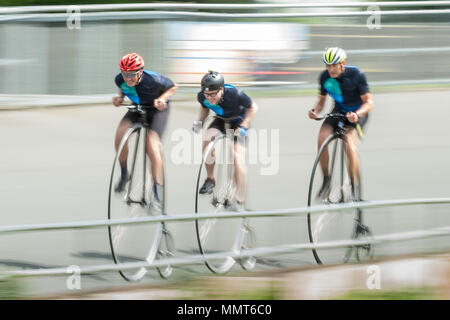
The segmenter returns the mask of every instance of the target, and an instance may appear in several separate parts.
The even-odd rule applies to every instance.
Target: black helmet
[[[224,79],[222,75],[218,72],[214,71],[210,71],[205,75],[204,75],[201,81],[201,90],[204,91],[218,90],[224,86]]]

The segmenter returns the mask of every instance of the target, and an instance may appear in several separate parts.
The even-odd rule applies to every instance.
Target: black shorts
[[[352,123],[347,120],[347,118],[344,122],[344,125],[348,127],[355,128],[358,123],[364,132],[364,128],[368,120],[369,116],[369,114],[368,114],[358,119],[360,120],[356,123]],[[326,118],[323,123],[324,124],[322,125],[327,124],[333,127],[333,129],[336,129],[338,125],[338,119],[334,118]],[[342,112],[335,108],[336,109],[333,109],[332,113],[342,113]]]
[[[224,134],[226,134],[225,127],[225,122],[224,120],[219,118],[215,118],[215,120],[209,125],[208,129],[213,128],[217,129],[218,130]],[[234,130],[239,127],[243,120],[244,119],[237,119],[235,120],[230,122],[230,129]],[[240,143],[240,145],[246,145],[248,140],[247,136],[240,138],[236,136],[234,136],[234,141]]]
[[[224,120],[219,118],[215,118],[208,128],[214,128],[220,131],[225,134],[225,122]],[[231,121],[230,124],[230,129],[232,129],[234,130],[239,127],[242,122],[242,119],[238,119],[234,121]]]
[[[169,116],[170,110],[170,106],[168,103],[167,106],[163,111],[161,111],[155,108],[148,108],[146,115],[146,120],[149,125],[149,129],[154,131],[159,134],[160,140],[163,135],[166,128]],[[140,115],[136,112],[128,111],[124,116],[122,120],[126,119],[130,121],[134,124],[139,120]]]

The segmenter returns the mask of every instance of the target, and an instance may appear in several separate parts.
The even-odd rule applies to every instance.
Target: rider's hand
[[[358,122],[359,118],[357,114],[354,112],[347,112],[346,115],[348,121],[352,123],[354,123]]]
[[[193,122],[192,129],[194,133],[199,133],[202,128],[202,122],[201,120],[197,120]]]
[[[154,104],[155,108],[161,111],[165,109],[167,105],[167,103],[164,99],[160,98],[154,100]]]
[[[310,119],[317,119],[317,115],[318,116],[314,109],[310,109],[308,112],[308,115]]]
[[[235,134],[236,136],[245,137],[247,135],[247,131],[248,129],[244,127],[241,126],[235,129]]]
[[[112,102],[115,107],[118,107],[123,101],[123,97],[119,96],[115,96],[115,98],[114,96]]]

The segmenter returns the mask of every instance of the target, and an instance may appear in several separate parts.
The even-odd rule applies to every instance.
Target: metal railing
[[[312,207],[303,207],[264,211],[225,212],[211,213],[192,213],[172,215],[163,215],[151,217],[140,217],[124,219],[85,221],[60,223],[38,224],[3,226],[0,227],[0,233],[6,233],[30,231],[42,231],[75,229],[94,228],[119,225],[130,225],[146,223],[173,222],[191,221],[215,218],[219,219],[228,218],[242,218],[246,217],[250,218],[263,217],[290,216],[304,216],[310,213],[315,214],[323,212],[335,212],[358,208],[364,209],[411,205],[450,204],[450,198],[419,198],[417,199],[383,200],[375,201],[366,201],[338,204],[314,206]]]
[[[83,11],[97,11],[126,10],[135,9],[139,10],[150,9],[204,9],[216,10],[223,9],[232,10],[255,9],[273,9],[296,8],[343,8],[341,7],[353,8],[373,6],[384,7],[395,7],[440,6],[450,6],[450,1],[392,1],[388,2],[339,2],[319,3],[315,2],[305,3],[264,4],[206,4],[184,3],[164,3],[132,4],[109,4],[87,5],[79,5],[76,7]],[[67,5],[55,5],[53,6],[26,6],[6,7],[0,8],[0,14],[24,13],[37,12],[59,12],[64,11],[73,6]]]
[[[219,219],[249,217],[247,218],[266,217],[303,216],[310,214],[317,214],[325,211],[330,212],[335,212],[358,208],[364,209],[416,205],[450,204],[450,198],[424,198],[420,199],[409,199],[354,202],[350,203],[283,209],[279,210],[265,211],[228,212],[193,214],[182,214],[174,216],[161,215],[161,216],[126,219],[88,221],[61,223],[8,226],[0,227],[0,233],[77,229],[94,228],[118,225],[128,225],[149,223],[190,221],[213,218]],[[219,259],[227,257],[242,258],[250,256],[257,257],[279,254],[295,253],[299,251],[315,249],[329,249],[359,245],[371,243],[376,244],[411,240],[450,235],[450,226],[421,230],[373,236],[369,239],[331,241],[319,243],[290,244],[244,250],[240,253],[232,252],[225,252],[201,255],[190,255],[178,258],[170,258],[158,260],[152,263],[142,262],[86,266],[80,267],[80,272],[84,274],[88,273],[109,271],[126,270],[140,268],[155,268],[167,265],[176,266],[188,265],[201,263],[207,260]],[[22,276],[67,275],[67,268],[49,268],[47,269],[0,271],[0,274]]]
[[[250,18],[255,19],[284,18],[300,18],[323,17],[368,17],[373,15],[374,11],[358,11],[336,12],[321,12],[299,13],[241,13],[237,14],[225,13],[197,12],[176,11],[126,11],[122,12],[106,12],[84,13],[82,15],[83,21],[105,21],[112,20],[167,19],[205,18],[222,19],[245,19]],[[0,22],[66,22],[68,17],[68,13],[57,13],[53,14],[35,14],[3,15],[0,16]],[[380,16],[427,15],[450,14],[450,9],[437,9],[435,10],[401,10],[379,11]]]
[[[425,230],[420,230],[407,232],[395,233],[386,235],[374,236],[369,239],[332,241],[315,244],[310,243],[304,244],[290,244],[268,247],[261,247],[253,249],[245,249],[238,253],[231,251],[211,254],[197,255],[193,255],[177,258],[169,258],[157,260],[151,263],[145,262],[136,262],[89,266],[82,266],[79,270],[79,274],[86,274],[100,272],[126,270],[142,268],[152,268],[163,267],[168,265],[173,266],[193,265],[216,259],[222,259],[228,257],[236,259],[250,257],[259,257],[268,256],[276,254],[284,254],[295,253],[300,251],[316,249],[329,249],[342,248],[359,245],[376,244],[413,240],[450,235],[450,226]],[[38,276],[67,275],[69,268],[49,268],[46,269],[3,271],[0,274],[15,276]]]
[[[76,8],[83,16],[84,21],[143,19],[198,18],[232,19],[247,18],[295,18],[318,17],[356,17],[373,15],[374,8],[388,7],[418,7],[437,6],[450,7],[450,1],[393,1],[391,2],[368,2],[316,3],[262,4],[200,4],[178,3],[123,4],[89,5],[72,6],[68,5],[46,6],[30,6],[6,7],[0,8],[0,22],[24,21],[31,22],[57,22],[66,21],[69,13]],[[361,8],[363,7],[370,8],[366,11],[325,12],[266,13],[224,13],[185,11],[187,10],[235,10],[258,9],[277,9],[334,8]],[[383,16],[396,15],[423,15],[450,14],[450,9],[432,9],[422,10],[393,10],[379,11]],[[140,10],[138,11],[115,11],[113,10]],[[184,10],[182,11],[170,11],[172,10]]]
[[[0,66],[5,69],[24,65],[43,80],[37,84],[23,79],[13,73],[3,85],[2,93],[13,94],[52,94],[70,96],[61,104],[97,102],[97,99],[85,99],[84,96],[109,93],[113,67],[127,46],[145,57],[149,56],[146,68],[170,76],[172,80],[183,86],[191,86],[199,80],[193,73],[206,70],[212,65],[220,65],[223,71],[243,71],[242,75],[229,76],[227,81],[260,87],[272,87],[276,90],[287,88],[309,89],[312,83],[317,84],[313,71],[321,60],[317,50],[324,48],[327,42],[346,48],[353,64],[368,70],[372,69],[369,80],[370,85],[409,85],[409,79],[421,84],[448,84],[447,66],[449,49],[446,45],[445,33],[449,27],[450,1],[337,2],[277,4],[195,4],[159,3],[116,5],[47,6],[39,7],[0,7],[0,22],[5,29],[0,38],[5,48],[0,60]],[[295,17],[327,17],[331,18],[291,21],[287,24],[309,27],[297,40],[287,59],[284,50],[272,48],[276,57],[273,61],[263,49],[249,53],[233,48],[227,51],[225,57],[217,57],[218,49],[208,56],[216,61],[183,63],[174,59],[198,58],[199,53],[189,47],[180,46],[181,50],[173,50],[169,45],[176,43],[177,37],[173,37],[169,27],[181,20],[197,24],[218,22],[237,23],[236,18],[245,16],[259,24],[267,17],[281,18],[273,24],[284,24],[284,18]],[[39,105],[32,99],[25,99],[18,103],[13,96],[4,98],[9,107]],[[368,37],[373,40],[361,42],[339,37],[342,33],[347,36]],[[427,55],[431,55],[428,64],[436,64],[439,60],[445,65],[441,68],[430,68],[423,63]],[[339,25],[346,27],[348,22],[358,30],[358,34],[339,29]],[[285,68],[292,74],[267,75],[265,71],[280,71]],[[196,39],[188,30],[182,37],[185,43]],[[85,75],[94,76],[97,80],[88,86],[84,80]],[[140,24],[139,29],[149,31],[136,33],[136,29],[129,26],[129,22]],[[74,74],[66,81],[59,81],[59,77],[68,72]],[[418,64],[419,70],[404,70],[405,65]],[[407,39],[401,48],[390,39]],[[205,39],[208,48],[216,46],[215,39]],[[365,31],[372,22],[380,34],[374,35],[375,30]],[[19,43],[31,43],[30,50],[23,50]],[[327,31],[322,32],[321,26],[336,23]],[[423,38],[423,27],[430,28],[430,33]],[[409,31],[403,28],[411,28],[413,20],[420,24]],[[239,59],[235,64],[225,60],[230,58]],[[381,28],[381,19],[371,19],[372,14],[376,17],[383,17],[383,23]],[[93,60],[91,68],[85,62],[88,58]],[[294,43],[288,38],[280,37],[286,43]],[[430,20],[434,20],[433,26],[422,23]],[[121,39],[134,38],[132,44]],[[252,8],[247,14],[237,11]],[[391,31],[398,27],[402,28],[401,32]],[[50,60],[47,52],[55,52]],[[347,15],[352,18],[333,18]],[[73,101],[77,94],[81,96],[77,101]],[[185,74],[174,74],[182,69]],[[307,8],[320,8],[318,12]],[[317,55],[318,59],[306,60]],[[242,23],[251,23],[246,18]],[[400,55],[406,55],[407,62]],[[367,55],[374,59],[364,59]],[[261,75],[254,71],[264,71]]]

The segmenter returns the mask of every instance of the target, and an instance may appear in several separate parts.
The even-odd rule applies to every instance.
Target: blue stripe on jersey
[[[207,99],[204,99],[203,104],[208,108],[215,112],[217,114],[221,116],[225,115],[224,114],[224,112],[223,108],[216,104],[212,105],[211,105]]]
[[[236,88],[234,86],[229,84],[225,84],[224,87],[227,88]]]
[[[125,95],[135,104],[140,104],[140,100],[135,87],[130,87],[125,83],[127,82],[123,82],[120,87],[120,88],[124,95]]]
[[[336,102],[336,104],[339,108],[341,112],[346,113],[352,111],[356,111],[361,106],[352,106],[354,107],[347,106],[343,104],[343,97],[339,82],[335,79],[331,78],[329,78],[325,81],[324,86],[325,89],[329,94]]]
[[[331,95],[334,100],[340,103],[344,102],[343,101],[343,97],[339,82],[335,79],[333,78],[329,78],[325,81],[324,86],[325,90]]]
[[[159,74],[155,72],[147,70],[142,70],[149,75],[158,76]]]

